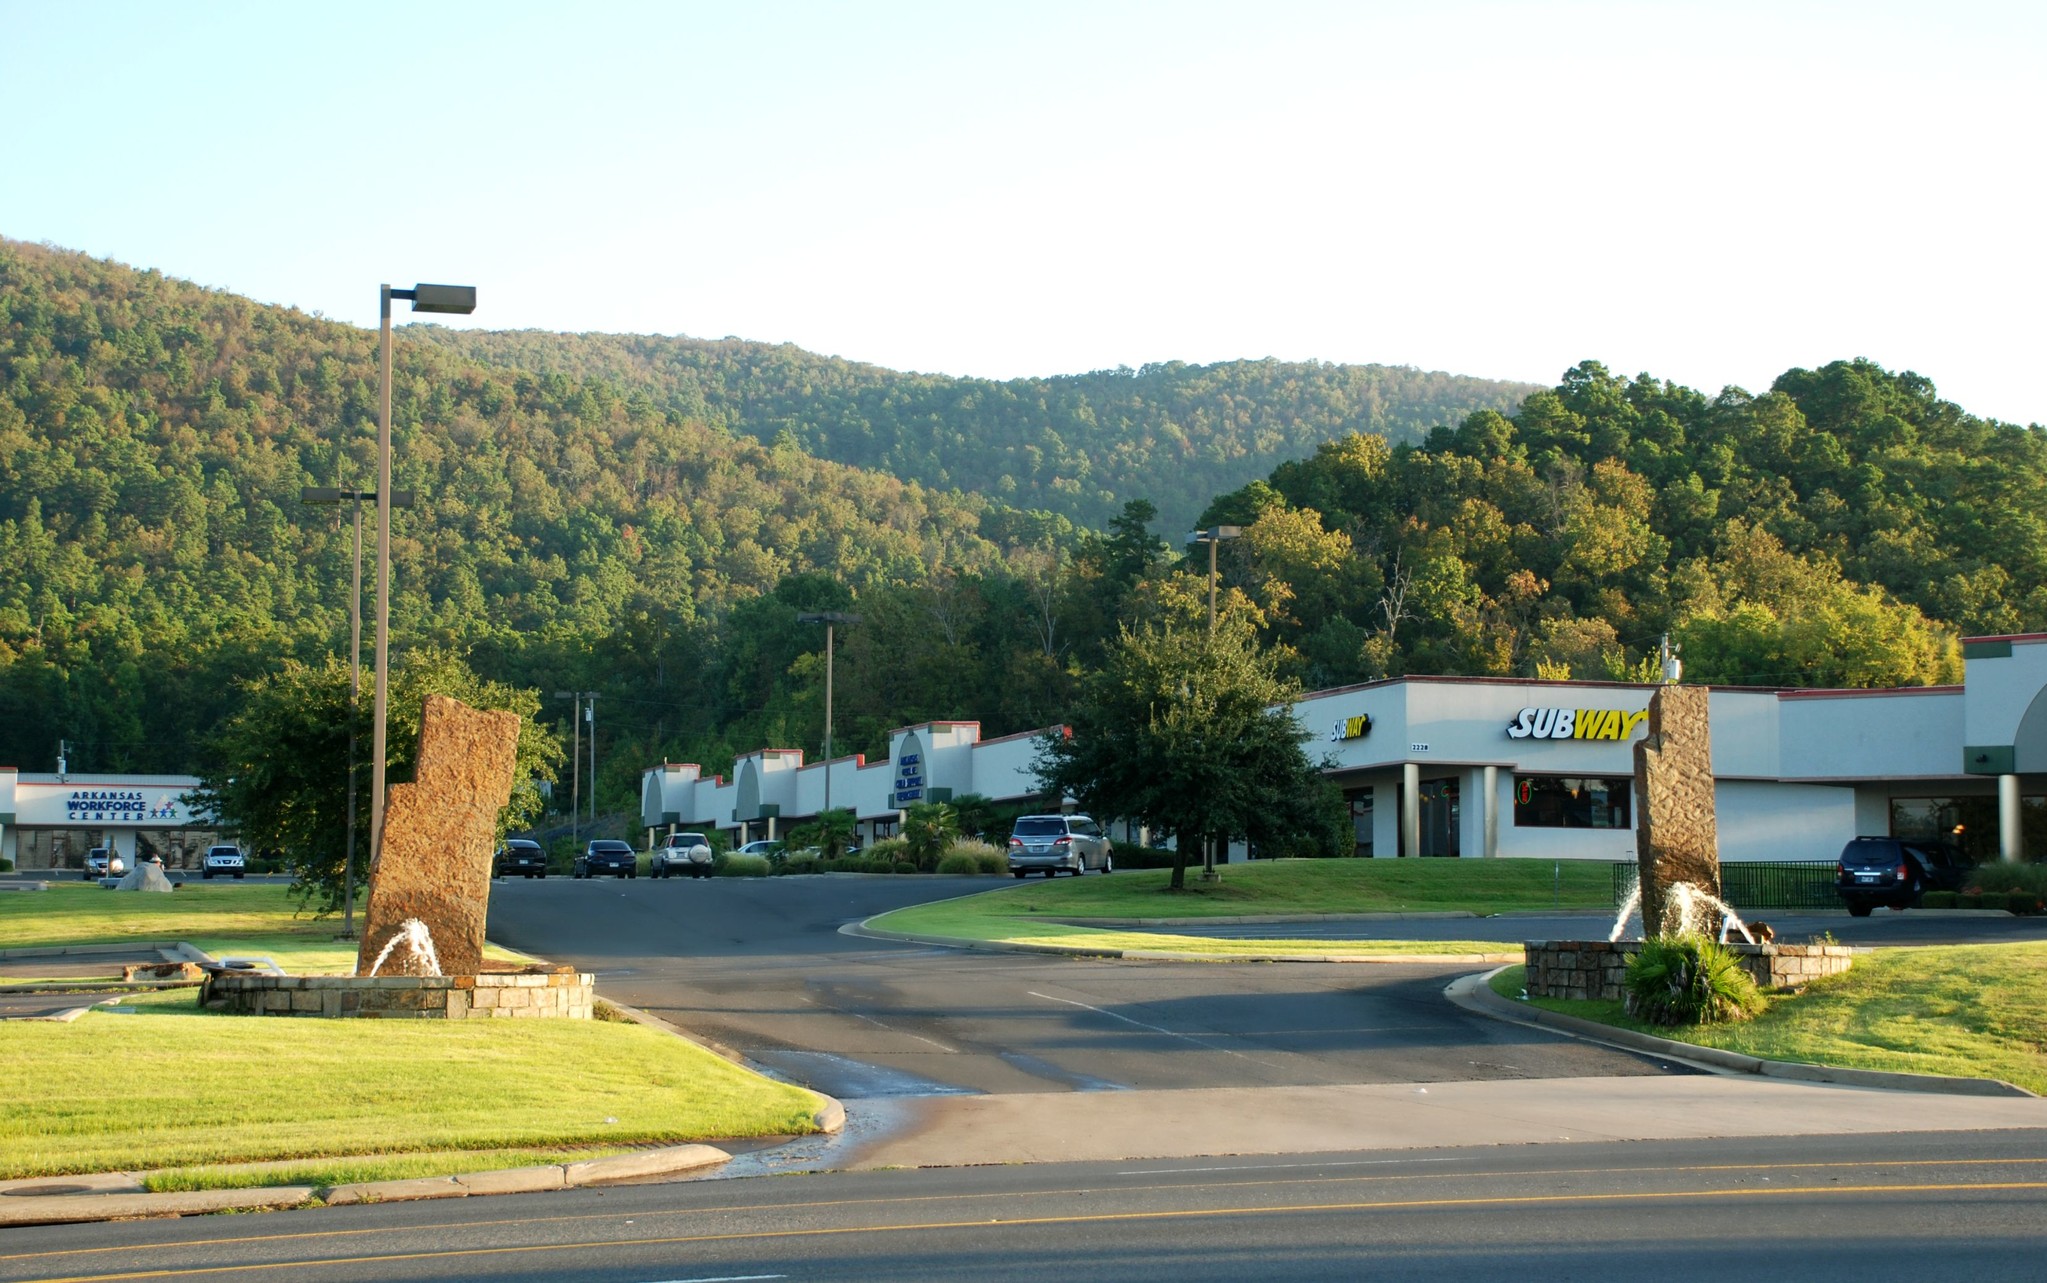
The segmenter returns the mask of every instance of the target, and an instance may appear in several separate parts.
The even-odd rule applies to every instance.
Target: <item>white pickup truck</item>
[[[676,832],[668,835],[664,842],[651,853],[649,864],[650,875],[655,878],[674,876],[708,877],[713,874],[714,854],[706,835],[696,832]]]

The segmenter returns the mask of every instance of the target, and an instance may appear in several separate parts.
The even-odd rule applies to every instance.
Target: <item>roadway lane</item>
[[[837,928],[893,907],[988,889],[988,879],[812,876],[747,880],[508,880],[495,885],[489,920],[491,939],[596,973],[600,994],[651,1012],[767,1071],[847,1100],[969,1092],[1012,1093],[1607,1076],[1680,1072],[1657,1060],[1467,1015],[1441,998],[1442,987],[1471,964],[1205,964],[1086,959],[931,949],[840,935]]]
[[[52,1280],[286,1278],[314,1283],[404,1283],[411,1280],[585,1280],[589,1283],[755,1279],[1028,1279],[1161,1281],[1398,1278],[1404,1281],[1654,1278],[1664,1283],[1783,1279],[1879,1283],[1895,1280],[2038,1280],[2047,1239],[2047,1143],[2037,1131],[1984,1133],[1538,1146],[1183,1162],[1056,1164],[814,1175],[792,1180],[715,1181],[222,1217],[14,1229],[0,1247],[0,1283]]]

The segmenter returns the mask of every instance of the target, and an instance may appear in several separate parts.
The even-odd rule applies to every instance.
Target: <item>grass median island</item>
[[[1603,909],[1611,906],[1611,873],[1604,862],[1408,860],[1301,860],[1224,865],[1222,882],[1201,885],[1191,869],[1184,890],[1170,891],[1168,871],[1150,870],[1029,882],[978,895],[898,910],[872,920],[877,929],[981,941],[1204,953],[1220,958],[1278,953],[1354,956],[1370,954],[1490,954],[1506,947],[1487,941],[1417,941],[1218,940],[1172,934],[1168,921],[1262,915],[1468,912],[1482,916],[1518,910]],[[1115,919],[1146,925],[1088,925],[1083,919]]]
[[[1618,1003],[1531,998],[1528,1004],[1615,1026],[1767,1059],[1864,1069],[2002,1080],[2047,1095],[2047,943],[1887,948],[1857,956],[1851,971],[1815,982],[1800,994],[1769,994],[1767,1011],[1749,1022],[1676,1028],[1653,1027],[1627,1018]],[[1523,967],[1509,967],[1492,979],[1495,991],[1514,999],[1523,989]]]
[[[0,1178],[297,1160],[288,1170],[259,1174],[188,1171],[163,1177],[165,1188],[368,1180],[566,1161],[652,1144],[812,1132],[820,1097],[768,1080],[671,1035],[633,1024],[591,1021],[267,1019],[205,1012],[190,989],[127,996],[72,1023],[0,1022],[0,1052],[21,1087],[0,1106]],[[0,903],[0,948],[185,939],[214,954],[270,954],[292,970],[348,972],[354,951],[332,941],[336,921],[293,918],[286,888],[262,885],[142,896],[82,886],[9,896]]]

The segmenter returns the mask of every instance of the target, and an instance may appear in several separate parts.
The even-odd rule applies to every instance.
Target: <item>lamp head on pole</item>
[[[862,620],[862,616],[844,612],[831,611],[827,612],[810,612],[800,613],[797,617],[798,622],[836,624],[859,624]]]
[[[410,300],[415,313],[470,314],[476,307],[476,288],[472,286],[433,284],[422,283],[409,290],[392,289],[391,297]]]

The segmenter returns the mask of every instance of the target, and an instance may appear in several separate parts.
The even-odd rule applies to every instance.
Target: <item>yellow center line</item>
[[[590,1240],[575,1242],[380,1254],[83,1275],[53,1276],[22,1283],[115,1283],[124,1280],[286,1270],[588,1250],[979,1229],[1122,1223],[1299,1214],[1670,1201],[1686,1199],[1765,1198],[1775,1200],[1798,1195],[1822,1196],[2047,1190],[2047,1182],[1996,1182],[1980,1184],[1927,1184],[1841,1185],[1597,1194],[1520,1195],[1438,1199],[1391,1200],[990,1219]]]
[[[1734,1171],[1746,1174],[1839,1169],[2016,1166],[2047,1164],[2047,1157],[1803,1162],[1768,1164],[1701,1164],[1643,1169],[1576,1167],[1503,1171],[1398,1171],[1164,1184],[1089,1184],[1087,1192],[1139,1193],[1166,1190],[1193,1191],[1297,1185],[1467,1180],[1517,1180],[1588,1175],[1611,1176],[1630,1169],[1657,1176]],[[483,1229],[506,1225],[532,1226],[618,1219],[620,1213],[607,1211],[542,1217],[520,1216],[442,1222],[438,1224],[323,1229],[124,1245],[0,1254],[0,1262],[133,1251],[147,1247],[202,1247],[454,1229]],[[647,1210],[636,1216],[727,1214],[868,1206],[907,1206],[922,1203],[1001,1199],[1012,1204],[1021,1199],[1069,1196],[1077,1191],[1072,1186],[1055,1189],[837,1199],[795,1204],[759,1203]],[[1313,1157],[1288,1166],[1314,1166]]]

